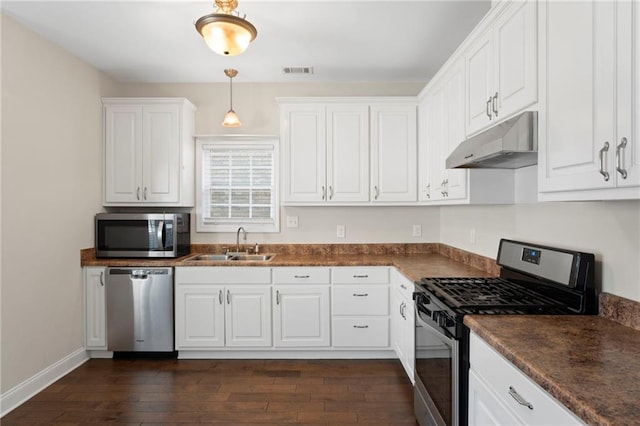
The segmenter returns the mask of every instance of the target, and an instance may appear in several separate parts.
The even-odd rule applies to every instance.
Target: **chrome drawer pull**
[[[356,297],[367,297],[368,295],[368,293],[359,294],[357,293],[353,293],[353,296]]]
[[[368,325],[361,326],[359,325],[354,325],[353,328],[360,329],[367,329],[368,327]]]
[[[223,303],[223,290],[221,290],[223,289],[219,290],[219,304],[222,305]]]
[[[518,403],[527,407],[532,410],[534,409],[533,405],[527,401],[521,396],[519,395],[513,386],[509,386],[509,395],[511,395]]]
[[[403,284],[400,285],[401,288],[406,290],[408,288]]]
[[[294,275],[294,278],[299,279],[307,279],[311,276],[307,275]]]
[[[353,275],[353,278],[368,278],[368,275]]]
[[[622,179],[626,179],[628,174],[627,175],[627,170],[623,168],[623,157],[627,144],[627,138],[623,137],[620,144],[616,148],[616,168],[617,172],[621,175]]]
[[[609,141],[605,142],[603,147],[599,152],[600,168],[599,173],[603,176],[605,181],[609,181],[609,174],[605,169],[604,159],[604,155],[609,149]]]

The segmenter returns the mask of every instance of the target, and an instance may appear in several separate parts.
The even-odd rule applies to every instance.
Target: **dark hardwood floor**
[[[177,425],[212,423],[223,425],[374,425],[415,426],[411,385],[398,360],[193,360],[91,359],[1,419],[1,425],[77,425],[81,424],[138,425]]]

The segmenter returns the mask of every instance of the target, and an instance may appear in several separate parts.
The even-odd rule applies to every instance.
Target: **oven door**
[[[432,425],[458,425],[459,419],[458,383],[459,373],[458,368],[459,342],[445,333],[431,317],[432,311],[420,307],[419,298],[415,306],[416,321],[415,330],[415,378],[414,403],[416,419],[421,426]]]

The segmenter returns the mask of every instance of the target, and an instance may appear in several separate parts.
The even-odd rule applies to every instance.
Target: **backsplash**
[[[599,300],[599,315],[623,325],[627,326],[640,331],[640,302],[638,302],[608,293],[601,293]]]

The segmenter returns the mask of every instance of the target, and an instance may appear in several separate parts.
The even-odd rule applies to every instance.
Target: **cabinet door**
[[[638,28],[640,24],[640,6],[639,2],[620,1],[616,3],[617,12],[617,32],[617,128],[616,149],[619,155],[616,166],[620,168],[615,175],[618,187],[631,187],[640,186],[640,123],[640,32]]]
[[[271,346],[271,290],[269,286],[251,286],[240,285],[236,286],[228,286],[226,290],[225,328],[226,332],[226,345],[232,347],[264,347]]]
[[[369,128],[368,105],[333,105],[327,107],[327,201],[332,202],[353,202],[369,200]]]
[[[188,349],[221,347],[225,345],[224,330],[224,287],[220,286],[180,284],[176,286],[175,313],[175,333],[176,349]]]
[[[542,50],[540,69],[541,93],[541,110],[539,116],[539,188],[541,192],[607,188],[614,186],[615,131],[615,87],[614,83],[615,65],[614,2],[540,2],[540,43]]]
[[[468,171],[465,169],[446,169],[446,159],[457,146],[465,139],[464,124],[464,95],[465,91],[464,86],[465,83],[463,63],[452,69],[445,86],[445,114],[443,126],[446,126],[446,144],[443,145],[442,166],[444,171],[446,194],[446,199],[463,199],[467,197],[467,179]]]
[[[105,268],[99,267],[88,267],[84,269],[85,295],[85,347],[89,349],[106,349],[107,345],[106,336],[106,299],[104,281]]]
[[[180,155],[181,143],[179,126],[180,108],[176,105],[145,105],[143,109],[143,129],[142,144],[143,148],[142,167],[143,178],[142,197],[143,201],[148,202],[177,203],[179,199],[181,164]]]
[[[370,110],[371,114],[371,201],[376,202],[411,202],[417,200],[417,118],[415,105],[373,105]]]
[[[496,61],[494,95],[497,94],[494,116],[497,120],[523,109],[537,101],[538,88],[537,83],[537,31],[536,24],[537,6],[536,1],[530,1],[516,2],[499,18],[494,32],[495,60]]]
[[[392,298],[391,318],[392,342],[392,346],[399,360],[402,362],[406,357],[404,340],[407,336],[404,332],[404,321],[402,317],[402,312],[404,303],[404,299],[398,291],[394,291]]]
[[[329,285],[320,286],[308,285],[301,286],[291,285],[274,286],[274,347],[307,347],[330,346],[330,341]]]
[[[104,107],[104,118],[105,156],[104,199],[105,203],[116,202],[139,203],[142,199],[142,130],[142,108],[138,106],[124,105],[110,105]]]
[[[492,104],[494,71],[493,66],[494,58],[491,31],[486,31],[470,48],[466,58],[467,95],[466,104],[467,111],[466,116],[466,130],[467,134],[473,133],[489,125],[493,119]]]
[[[284,202],[322,202],[326,200],[327,193],[326,182],[326,130],[325,105],[285,105],[281,107],[281,127],[284,150],[284,191]]]

